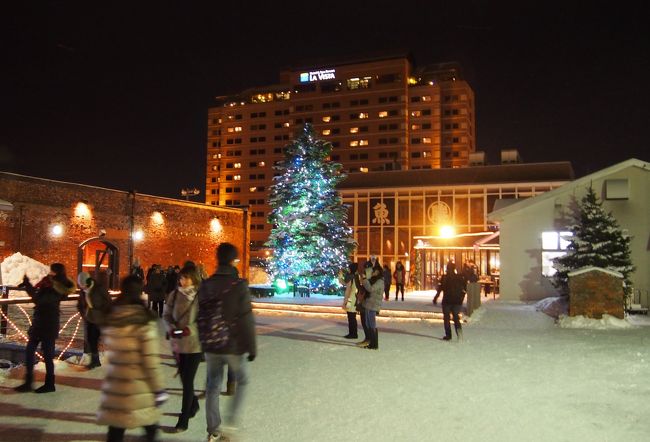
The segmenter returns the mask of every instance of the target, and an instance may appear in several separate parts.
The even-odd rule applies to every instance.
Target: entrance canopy
[[[0,199],[0,211],[11,211],[13,210],[13,206],[10,202]]]

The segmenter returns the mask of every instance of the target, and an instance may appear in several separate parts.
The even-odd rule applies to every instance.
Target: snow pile
[[[270,277],[263,267],[254,266],[250,266],[249,271],[249,284],[258,284],[260,285],[271,284],[271,280]]]
[[[18,252],[6,258],[0,265],[2,276],[2,281],[4,285],[16,286],[23,282],[23,275],[27,275],[30,281],[34,285],[49,273],[49,267],[46,265]]]
[[[534,305],[536,310],[544,313],[554,318],[559,318],[564,315],[568,315],[568,297],[562,296],[558,297],[551,297],[545,298],[539,301]]]
[[[604,314],[601,319],[588,318],[581,315],[572,317],[564,315],[559,318],[558,323],[561,328],[576,329],[610,330],[635,328],[636,327],[626,320],[619,319],[613,316],[606,314]]]

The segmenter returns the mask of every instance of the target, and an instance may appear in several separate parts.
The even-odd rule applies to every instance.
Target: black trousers
[[[101,332],[99,327],[95,324],[88,321],[84,321],[85,338],[84,343],[84,352],[94,355],[98,354],[98,345]]]
[[[450,322],[452,315],[453,318],[455,329],[458,336],[458,331],[462,329],[461,323],[460,322],[459,315],[462,305],[456,304],[451,305],[447,305],[443,304],[442,306],[444,323],[445,336],[451,338],[452,336]]]
[[[108,426],[107,442],[121,442],[124,440],[124,436],[126,429],[123,428]],[[144,426],[146,436],[145,440],[148,442],[155,442],[158,426],[156,425]]]
[[[194,380],[201,358],[202,353],[180,353],[178,356],[178,368],[183,390],[181,414],[179,420],[188,421],[191,415],[191,412],[195,402],[198,402],[198,398],[194,395]]]
[[[398,299],[398,295],[401,290],[401,295],[403,300],[404,298],[404,284],[402,283],[396,283],[396,289],[395,296],[396,300]]]
[[[162,301],[151,301],[152,307],[151,305],[151,309],[157,312],[159,317],[162,317],[163,313],[164,303],[164,301],[160,300]]]
[[[54,365],[53,361],[55,349],[55,337],[40,338],[30,336],[25,351],[25,361],[26,369],[25,382],[31,384],[33,381],[33,367],[35,363],[35,355],[39,342],[41,345],[41,349],[46,369],[45,385],[54,385],[55,381],[54,370]]]
[[[364,340],[370,340],[370,331],[367,325],[366,320],[365,309],[364,307],[360,307],[360,312],[362,327],[364,331]]]
[[[388,300],[390,295],[390,284],[388,284],[384,286],[384,294],[385,300]]]
[[[347,312],[348,325],[349,331],[349,335],[355,337],[357,337],[357,333],[358,327],[356,316],[357,312]]]

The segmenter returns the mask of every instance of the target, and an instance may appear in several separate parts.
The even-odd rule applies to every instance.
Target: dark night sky
[[[178,196],[181,187],[203,187],[207,109],[215,96],[277,81],[280,68],[316,58],[332,58],[406,49],[412,52],[418,64],[458,59],[476,93],[478,149],[487,151],[490,161],[496,163],[499,149],[517,147],[526,162],[571,160],[579,176],[632,157],[648,160],[650,55],[649,33],[642,9],[611,2],[517,2],[509,5],[499,2],[266,2],[266,7],[250,2],[161,2],[86,2],[41,2],[15,11],[4,11],[0,20],[2,63],[0,70],[0,170],[166,196]]]

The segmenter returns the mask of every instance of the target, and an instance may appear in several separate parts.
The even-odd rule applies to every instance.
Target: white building
[[[630,159],[563,185],[555,189],[537,196],[523,200],[491,212],[487,219],[500,225],[500,291],[502,300],[534,300],[558,294],[551,283],[553,271],[551,259],[561,254],[567,245],[566,234],[571,207],[584,196],[589,186],[593,187],[597,195],[603,202],[604,209],[611,212],[623,229],[633,237],[630,246],[632,260],[637,269],[631,278],[635,292],[635,302],[647,306],[650,283],[650,163],[635,159]]]

